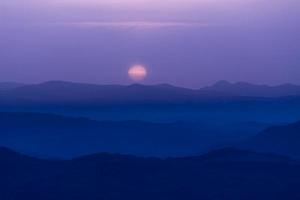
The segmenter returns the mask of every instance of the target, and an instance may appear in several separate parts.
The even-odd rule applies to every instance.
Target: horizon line
[[[300,84],[292,83],[288,82],[279,84],[273,84],[275,85],[268,84],[256,83],[245,81],[235,81],[221,80],[213,82],[213,83],[198,87],[188,87],[180,85],[165,82],[149,84],[144,83],[140,82],[135,82],[126,84],[116,83],[101,83],[80,81],[64,80],[59,80],[52,79],[54,80],[48,80],[36,82],[31,82],[9,81],[0,81],[0,84],[21,84],[25,86],[28,85],[38,85],[48,83],[61,83],[82,84],[90,85],[105,86],[132,86],[136,85],[147,86],[160,86],[165,85],[174,87],[179,88],[189,89],[193,90],[202,89],[209,87],[214,86],[221,83],[233,85],[242,84],[248,84],[256,86],[278,87],[287,85],[294,86],[299,86],[300,88]]]

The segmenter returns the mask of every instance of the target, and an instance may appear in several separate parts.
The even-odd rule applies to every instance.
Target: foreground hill
[[[168,156],[197,154],[208,150],[215,146],[234,141],[238,141],[252,136],[265,128],[269,124],[251,123],[221,124],[216,123],[212,124],[202,123],[185,123],[181,122],[171,123],[154,123],[138,121],[97,121],[84,118],[63,117],[58,115],[31,113],[0,113],[0,145],[10,147],[34,155],[52,157],[71,157],[98,152],[105,152],[128,153],[137,155]]]
[[[65,161],[52,161],[36,159],[18,154],[7,149],[0,149],[0,163],[8,167],[1,166],[0,171],[1,176],[0,185],[0,192],[1,200],[21,200],[25,199],[38,200],[65,200],[84,199],[93,200],[104,199],[117,200],[121,199],[128,200],[138,200],[142,199],[151,200],[155,199],[190,200],[215,200],[219,199],[226,200],[263,200],[267,199],[286,200],[284,199],[295,200],[299,199],[298,187],[300,183],[300,167],[296,162],[284,157],[266,154],[261,154],[231,149],[220,150],[202,156],[194,157],[161,159],[107,154],[96,154]]]
[[[41,179],[48,178],[49,176],[53,176],[62,170],[63,165],[63,161],[59,162],[55,162],[44,160],[42,160],[21,154],[6,148],[0,147],[0,198],[2,200],[14,199],[12,196],[21,188],[27,186],[34,181],[37,181]]]
[[[267,152],[279,153],[280,154],[298,157],[300,157],[300,122],[297,122],[292,124],[281,126],[275,126],[267,129],[261,133],[256,136],[252,139],[244,144],[244,147],[258,151]]]

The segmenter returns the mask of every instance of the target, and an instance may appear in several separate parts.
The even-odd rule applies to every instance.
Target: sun
[[[140,64],[136,64],[138,65],[134,65],[129,68],[128,73],[129,77],[134,81],[140,81],[144,80],[147,76],[147,70],[145,66]]]

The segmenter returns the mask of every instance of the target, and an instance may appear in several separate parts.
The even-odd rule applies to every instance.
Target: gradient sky
[[[61,80],[110,84],[130,84],[131,80],[127,77],[127,71],[130,65],[137,64],[143,64],[147,66],[150,75],[144,80],[144,84],[168,83],[195,88],[210,84],[218,80],[243,81],[274,85],[288,82],[300,84],[300,0],[144,0],[0,0],[0,81],[37,82],[52,80]]]

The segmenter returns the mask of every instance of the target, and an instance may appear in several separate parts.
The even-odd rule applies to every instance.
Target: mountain
[[[35,181],[37,182],[46,178],[50,176],[53,176],[58,173],[63,165],[63,162],[54,162],[46,160],[42,160],[32,157],[21,154],[6,148],[0,147],[0,177],[1,175],[0,183],[0,196],[1,200],[12,199],[12,195],[21,189]]]
[[[292,160],[288,157],[269,153],[268,154],[264,153],[259,153],[251,151],[243,150],[232,148],[223,148],[225,149],[215,150],[210,152],[200,157],[202,161],[209,162],[253,162],[280,163],[286,163]]]
[[[242,145],[243,146],[249,149],[262,152],[271,152],[296,157],[300,157],[300,121],[295,123],[287,125],[279,126],[275,126],[267,129]]]
[[[26,85],[11,83],[4,83],[0,84],[0,90],[3,90],[0,94],[0,103],[15,104],[49,104],[53,103],[58,104],[87,104],[91,103],[100,105],[104,104],[147,103],[198,103],[207,100],[220,100],[241,99],[241,97],[280,97],[285,96],[300,95],[300,86],[289,84],[277,86],[257,85],[241,82],[233,84],[225,81],[221,81],[212,86],[196,90],[172,86],[168,84],[146,85],[135,84],[126,86],[122,85],[102,85],[56,81],[43,82],[45,83]]]
[[[255,153],[233,149],[223,149],[201,156],[163,159],[155,158],[145,158],[126,155],[110,154],[95,154],[64,161],[36,159],[16,153],[6,149],[0,149],[0,163],[10,167],[0,167],[1,182],[0,192],[1,200],[21,200],[25,199],[38,200],[42,199],[49,200],[63,200],[86,199],[92,200],[103,199],[118,200],[116,199],[133,200],[143,199],[150,200],[157,199],[161,200],[165,199],[182,200],[186,199],[193,200],[203,199],[208,200],[220,199],[225,200],[250,200],[254,199],[261,200],[269,199],[284,200],[299,200],[298,190],[300,182],[300,166],[297,162],[280,156]]]
[[[18,88],[24,86],[25,86],[25,84],[13,82],[0,82],[0,91],[6,91]]]
[[[175,122],[180,121],[195,122],[199,121],[212,123],[237,122],[249,122],[278,123],[294,121],[300,119],[300,96],[270,97],[257,97],[256,94],[250,95],[251,90],[243,87],[241,91],[250,93],[243,96],[237,96],[224,90],[217,91],[210,89],[203,89],[195,90],[177,87],[166,84],[153,85],[149,86],[137,84],[127,86],[117,85],[97,85],[57,81],[52,81],[33,85],[27,85],[6,91],[0,92],[0,112],[35,112],[52,113],[70,116],[81,116],[103,121],[104,120],[122,121],[131,120],[136,120],[156,122]],[[269,92],[262,92],[258,95],[265,96]],[[273,87],[268,87],[271,92]]]
[[[67,117],[58,115],[49,114],[27,113],[0,113],[0,145],[16,149],[29,154],[44,157],[71,157],[98,152],[107,152],[124,153],[147,156],[165,156],[188,155],[204,152],[215,146],[221,146],[227,143],[244,139],[257,133],[265,128],[269,124],[249,123],[224,124],[190,123],[179,122],[173,123],[156,123],[137,121],[97,121],[84,118]]]
[[[19,103],[63,103],[72,103],[83,104],[92,103],[97,104],[130,103],[175,103],[179,102],[184,103],[193,103],[205,100],[218,99],[230,99],[234,97],[277,97],[295,95],[300,95],[300,86],[288,84],[273,87],[264,85],[256,85],[242,82],[234,84],[225,81],[221,81],[212,86],[196,90],[172,86],[168,84],[148,85],[135,84],[126,86],[122,85],[101,85],[60,81],[51,81],[43,83],[13,87],[0,95],[1,102],[16,101]]]
[[[230,94],[234,96],[265,97],[280,97],[287,96],[300,95],[300,86],[291,84],[285,84],[277,86],[259,85],[252,84],[244,82],[232,83],[225,81],[220,81],[215,84],[211,86],[201,89],[204,91],[209,91],[222,92]]]
[[[177,102],[194,101],[200,98],[210,98],[225,95],[217,92],[209,92],[176,87],[166,84],[162,84],[149,86],[137,84],[127,86],[117,85],[101,85],[55,81],[52,81],[33,85],[27,85],[10,90],[0,96],[2,103],[14,101],[18,103],[59,103],[57,104],[72,103],[82,104],[90,103],[99,104],[126,103],[131,102],[135,103],[160,102]]]

